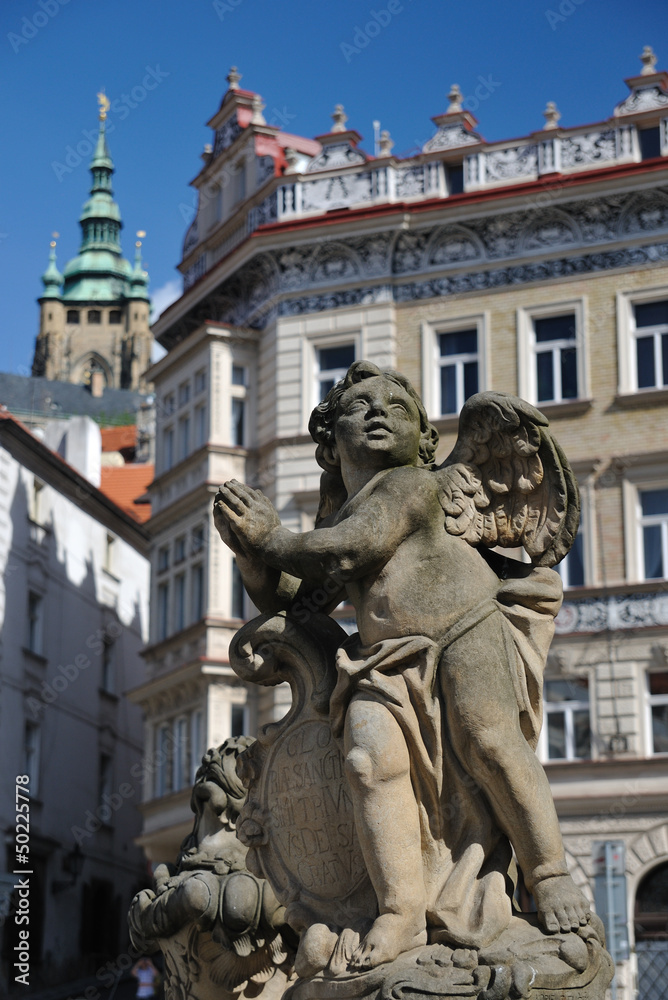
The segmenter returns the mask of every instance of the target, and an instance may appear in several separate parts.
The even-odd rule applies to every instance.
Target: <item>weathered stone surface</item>
[[[407,379],[358,361],[314,412],[309,425],[323,472],[317,529],[300,535],[287,532],[269,501],[258,491],[232,481],[219,489],[213,513],[222,538],[235,552],[249,595],[264,614],[240,630],[229,655],[239,676],[264,685],[290,681],[294,702],[287,718],[265,729],[239,762],[249,793],[238,834],[249,847],[249,868],[270,881],[299,940],[295,998],[335,996],[525,996],[602,998],[611,972],[602,944],[602,928],[569,875],[549,784],[534,752],[542,721],[542,674],[561,599],[561,580],[550,568],[568,552],[578,526],[579,500],[575,479],[542,414],[522,400],[497,392],[471,397],[462,411],[457,446],[441,468],[433,468],[437,434]],[[538,910],[537,923],[513,917],[514,860],[511,845]],[[348,638],[327,615],[345,596],[355,606],[359,634]],[[523,546],[532,564],[517,563],[490,551],[496,546]]]
[[[261,996],[263,1000],[279,1000],[291,977],[294,952],[285,938],[284,912],[268,883],[245,870],[245,850],[235,835],[235,823],[246,794],[236,774],[237,755],[253,743],[245,738],[227,740],[221,747],[208,750],[198,771],[190,804],[196,817],[191,835],[183,843],[177,865],[159,865],[155,872],[155,890],[143,890],[134,898],[129,915],[131,941],[136,950],[146,953],[163,951],[166,973],[165,990],[166,1000],[223,1000],[234,997],[238,1000]]]

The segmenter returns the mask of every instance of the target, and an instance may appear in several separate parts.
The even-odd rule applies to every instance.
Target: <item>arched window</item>
[[[663,862],[649,871],[641,881],[636,894],[634,918],[638,975],[638,1000],[660,1000],[668,995],[668,862]]]
[[[92,356],[85,361],[82,366],[80,380],[81,384],[86,385],[91,385],[92,378],[94,373],[99,372],[103,375],[103,384],[105,388],[108,383],[107,374],[104,367],[95,356]]]
[[[67,323],[76,324],[80,323],[80,315],[79,310],[71,309],[67,310],[66,321]]]
[[[95,324],[101,323],[101,310],[88,310],[88,323]]]
[[[119,310],[111,310],[109,314],[109,320],[110,324],[120,324],[122,321],[122,312]]]
[[[662,939],[668,942],[668,862],[664,862],[650,871],[641,881],[636,894],[634,919],[635,925],[636,940]]]

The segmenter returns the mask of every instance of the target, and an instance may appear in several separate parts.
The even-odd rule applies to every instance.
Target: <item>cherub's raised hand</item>
[[[280,526],[280,519],[274,507],[261,491],[253,489],[233,479],[220,487],[214,501],[214,521],[223,540],[233,549],[244,548],[261,550],[264,542],[275,529]]]

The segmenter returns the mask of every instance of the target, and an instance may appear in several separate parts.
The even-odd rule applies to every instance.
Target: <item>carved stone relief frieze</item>
[[[461,123],[451,125],[442,125],[435,134],[423,147],[423,152],[431,152],[439,150],[455,148],[467,145],[475,144],[480,142],[480,137],[477,133],[468,131]]]
[[[410,197],[424,193],[424,170],[422,165],[409,166],[411,167],[397,168],[396,172],[395,189],[397,197]]]
[[[573,244],[579,240],[579,235],[573,222],[566,214],[548,211],[534,222],[526,229],[522,243],[524,250],[537,250],[554,246]]]
[[[486,153],[484,158],[486,179],[491,180],[500,180],[519,179],[536,174],[538,167],[538,147],[534,145],[525,145],[499,150],[494,150]]]
[[[617,154],[615,128],[599,132],[594,132],[568,137],[561,139],[561,163],[563,168],[571,168],[601,161],[615,159]]]
[[[668,94],[656,86],[649,87],[635,90],[631,95],[618,105],[615,110],[615,115],[620,115],[651,110],[668,106]]]
[[[214,144],[213,154],[214,158],[231,146],[244,131],[238,123],[236,116],[232,116],[216,130]]]
[[[307,173],[340,168],[357,164],[362,164],[366,163],[366,158],[362,152],[356,149],[348,142],[330,144],[324,147],[320,153],[311,160],[307,168]]]

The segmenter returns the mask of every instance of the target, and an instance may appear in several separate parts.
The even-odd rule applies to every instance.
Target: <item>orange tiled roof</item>
[[[116,426],[101,428],[102,452],[107,452],[120,451],[130,448],[135,449],[137,441],[137,429],[136,425],[127,425],[125,426]]]
[[[145,523],[151,516],[151,503],[134,504],[134,500],[144,495],[154,476],[154,466],[150,464],[127,464],[119,467],[109,466],[102,466],[100,490],[135,520],[140,523]]]

